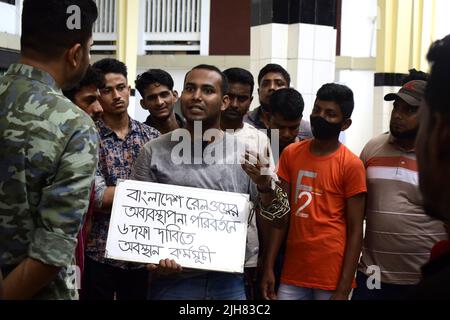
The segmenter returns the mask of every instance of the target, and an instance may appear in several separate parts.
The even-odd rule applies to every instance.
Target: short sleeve
[[[364,166],[366,165],[367,161],[367,156],[368,158],[367,152],[368,146],[366,145],[363,149],[361,153],[359,159],[363,162]]]
[[[151,169],[152,157],[152,152],[149,142],[141,149],[141,151],[133,166],[132,171],[130,178],[132,180],[144,181],[149,182],[157,182],[157,178],[154,173]]]
[[[289,168],[289,160],[291,152],[290,153],[292,144],[286,148],[282,153],[276,169],[278,177],[279,177],[289,183],[291,183],[290,179]]]
[[[350,198],[358,194],[367,192],[366,179],[366,173],[365,168],[362,161],[355,156],[346,164],[345,171],[345,186],[344,184],[345,195],[344,193],[346,199]]]

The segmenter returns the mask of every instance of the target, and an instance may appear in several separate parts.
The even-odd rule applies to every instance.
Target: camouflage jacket
[[[0,267],[7,269],[13,267],[28,257],[35,259],[49,265],[61,267],[57,277],[33,298],[38,299],[73,299],[78,297],[75,287],[71,282],[74,278],[74,252],[77,237],[84,215],[87,211],[94,174],[98,159],[98,134],[92,121],[88,115],[65,98],[52,77],[47,73],[27,65],[13,64],[0,82]]]

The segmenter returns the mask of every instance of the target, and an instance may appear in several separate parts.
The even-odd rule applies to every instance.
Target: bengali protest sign
[[[249,195],[244,194],[129,180],[118,182],[116,187],[106,247],[106,257],[112,259],[148,263],[157,263],[162,259],[175,259],[182,267],[218,271],[242,273],[244,265],[247,229],[247,223],[251,206]]]

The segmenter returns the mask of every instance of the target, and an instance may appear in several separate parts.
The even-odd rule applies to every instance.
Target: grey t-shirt
[[[131,179],[150,182],[224,191],[249,194],[251,202],[255,203],[258,199],[258,193],[255,185],[244,171],[236,160],[240,158],[236,146],[240,141],[225,132],[223,139],[214,142],[205,147],[203,153],[201,146],[198,155],[194,152],[193,143],[184,143],[191,152],[181,152],[181,141],[177,138],[182,136],[186,139],[190,136],[186,129],[177,129],[147,143],[143,148],[132,170]],[[259,247],[255,215],[252,215],[248,225],[245,265],[247,267],[256,267]],[[214,155],[215,162],[208,158],[204,159],[201,154],[208,155]],[[183,156],[184,163],[180,163]],[[171,140],[173,136],[175,141]]]

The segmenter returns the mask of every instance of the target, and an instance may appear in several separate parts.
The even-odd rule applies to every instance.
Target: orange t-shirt
[[[291,188],[291,216],[284,263],[281,279],[282,283],[310,288],[316,288],[324,290],[336,290],[340,278],[346,244],[346,199],[367,191],[366,186],[365,169],[361,160],[342,144],[335,152],[327,156],[321,157],[314,156],[310,151],[311,139],[288,146],[282,154],[279,163],[278,176],[290,184]]]

